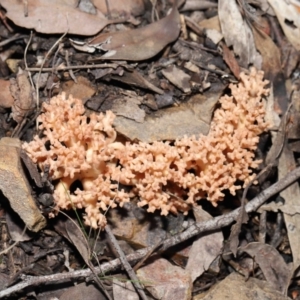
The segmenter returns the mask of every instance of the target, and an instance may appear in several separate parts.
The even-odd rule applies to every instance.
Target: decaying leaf
[[[33,111],[36,105],[35,96],[34,90],[33,90],[28,78],[28,72],[19,69],[16,79],[12,78],[10,80],[11,85],[10,86],[10,90],[12,95],[14,99],[14,102],[12,106],[12,110],[11,117],[18,123],[22,122],[25,116],[30,115]]]
[[[253,242],[240,249],[248,254],[255,259],[255,261],[261,269],[267,281],[272,285],[274,289],[279,291],[285,295],[290,282],[291,277],[292,273],[288,266],[285,262],[283,258],[279,253],[273,246],[266,244],[257,242]]]
[[[121,97],[116,101],[114,101],[112,106],[111,109],[117,116],[122,116],[133,120],[136,122],[140,123],[144,122],[144,119],[146,114],[144,110],[139,107],[141,103],[142,97],[134,97],[125,96]]]
[[[207,97],[199,94],[192,97],[189,102],[180,104],[180,106],[167,108],[159,111],[156,113],[145,117],[145,121],[142,123],[137,123],[134,121],[119,116],[115,119],[114,124],[118,132],[132,140],[138,140],[146,142],[152,142],[158,140],[174,140],[178,138],[181,138],[186,135],[198,135],[201,133],[205,135],[208,133],[210,126],[210,122],[213,110],[222,92],[218,92],[207,96]]]
[[[222,44],[223,54],[223,58],[226,63],[236,78],[238,79],[240,78],[240,74],[241,72],[240,67],[234,55],[230,49],[223,43]]]
[[[123,299],[138,300],[140,299],[132,283],[125,278],[124,277],[124,281],[121,281],[116,278],[114,278],[113,281],[113,291],[114,299]]]
[[[285,224],[293,257],[293,269],[295,270],[299,268],[300,262],[300,255],[299,251],[300,245],[299,231],[300,225],[300,214],[296,214],[292,215],[284,213]],[[296,168],[296,163],[294,157],[293,152],[286,147],[285,146],[279,159],[278,172],[279,180],[288,174],[292,169]],[[280,194],[282,198],[284,198],[288,206],[290,205],[295,206],[299,205],[300,191],[298,183],[297,182],[284,189]]]
[[[36,232],[45,227],[46,221],[38,209],[33,198],[32,198],[29,184],[26,179],[26,177],[22,169],[20,158],[20,151],[21,143],[18,139],[6,138],[2,138],[0,141],[0,188],[2,192],[9,201],[12,208],[21,218],[27,226],[29,230]]]
[[[290,120],[287,125],[288,125],[288,139],[300,140],[300,90],[295,89],[292,94],[291,97],[292,106],[289,111],[290,115]],[[299,147],[296,151],[297,152],[299,151]]]
[[[30,29],[34,29],[38,32],[48,34],[60,34],[65,33],[83,35],[89,36],[97,34],[102,29],[110,23],[98,9],[96,14],[90,14],[80,11],[76,6],[77,4],[70,1],[65,1],[55,0],[51,1],[45,0],[23,1],[15,0],[0,0],[1,6],[5,8],[7,12],[6,14],[7,18],[11,19],[16,25]]]
[[[74,221],[67,219],[65,220],[58,220],[55,224],[54,226],[56,231],[66,238],[69,242],[73,244],[76,248],[87,265],[90,265],[90,251],[89,246],[87,242],[87,240],[80,228]]]
[[[0,107],[5,108],[9,108],[13,106],[14,100],[11,94],[10,89],[10,83],[8,80],[0,79],[0,87],[1,85],[0,94]]]
[[[159,299],[170,300],[177,299],[186,300],[191,299],[191,292],[192,282],[190,276],[186,271],[179,267],[173,265],[164,258],[157,258],[145,266],[141,268],[137,271],[138,278],[143,282],[145,282],[147,289],[155,299]]]
[[[134,86],[152,91],[159,94],[164,94],[164,91],[151,83],[143,76],[138,72],[139,71],[134,70],[131,72],[124,70],[124,71],[121,75],[113,74],[109,77],[112,79],[127,84],[131,86]]]
[[[82,76],[79,76],[76,78],[77,82],[75,82],[72,80],[67,81],[62,84],[62,89],[66,94],[67,98],[70,94],[71,95],[75,98],[81,99],[84,103],[89,99],[96,93],[96,89],[95,88],[87,78]]]
[[[170,43],[176,40],[180,32],[180,17],[177,8],[173,7],[171,13],[166,17],[156,22],[141,28],[125,31],[101,34],[100,36],[92,40],[93,41],[87,45],[92,48],[108,51],[103,55],[95,60],[99,59],[122,60],[138,61],[148,59],[159,53],[162,49]]]
[[[163,70],[162,69],[162,74],[173,84],[185,93],[190,93],[191,91],[190,82],[191,76],[190,76],[180,69],[173,65],[167,68]]]
[[[14,211],[10,210],[9,209],[6,213],[5,218],[8,231],[10,236],[13,241],[17,242],[21,242],[28,241],[32,239],[34,235],[33,233],[28,231],[24,231],[24,224],[20,224],[23,222],[18,222],[19,218]]]
[[[276,202],[274,201],[267,204],[265,204],[258,209],[258,212],[261,213],[264,211],[280,212],[279,211],[292,216],[296,214],[300,214],[300,205],[295,205],[288,203]]]
[[[106,298],[103,294],[94,284],[90,284],[83,282],[69,288],[64,291],[59,298],[61,300],[69,300],[74,299],[72,300],[82,299],[97,300]],[[51,298],[54,299],[58,299],[56,296],[55,298]]]
[[[145,8],[145,4],[143,0],[115,0],[111,1],[101,0],[93,0],[93,2],[94,6],[98,8],[102,13],[107,14],[107,2],[109,5],[109,9],[111,14],[122,13],[126,13],[134,15],[132,16],[137,16],[142,14],[144,12]]]
[[[281,73],[281,63],[280,52],[278,48],[271,38],[266,34],[262,31],[257,32],[259,31],[253,27],[254,42],[263,59],[262,64],[262,68],[265,73],[265,77],[270,80],[273,81],[273,80],[280,71]]]
[[[220,23],[225,40],[228,47],[233,46],[234,51],[237,56],[238,54],[240,65],[246,68],[252,63],[256,68],[260,69],[259,56],[256,50],[253,38],[253,35],[247,23],[243,18],[240,11],[236,0],[220,0],[218,10]]]
[[[300,52],[300,5],[299,1],[295,0],[286,1],[278,0],[267,0],[275,12],[277,18],[287,38],[294,47]]]
[[[272,285],[265,281],[260,279],[254,278],[250,278],[247,280],[242,276],[236,272],[232,272],[231,274],[217,284],[211,289],[206,292],[200,294],[201,298],[194,297],[195,300],[217,300],[221,299],[240,300],[267,300],[265,299],[274,300],[290,300],[290,298],[281,294],[281,293],[274,289]]]
[[[133,249],[130,247],[138,248],[138,249],[146,247],[157,244],[166,238],[166,231],[164,230],[163,223],[162,219],[157,216],[150,215],[141,208],[135,207],[135,205],[131,203],[127,203],[120,211],[114,209],[109,211],[109,221],[112,227],[113,234],[118,238],[119,242],[126,242],[126,245],[122,245],[124,249],[130,253],[129,249]]]
[[[212,233],[201,235],[193,244],[189,252],[189,256],[188,261],[186,266],[186,270],[190,272],[193,281],[207,270],[212,262],[220,255],[224,240],[223,235],[221,231],[217,231]],[[203,210],[201,206],[193,208],[196,220],[197,223],[203,221],[207,221],[213,217]]]

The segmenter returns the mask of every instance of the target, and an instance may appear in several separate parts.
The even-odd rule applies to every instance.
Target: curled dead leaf
[[[242,251],[248,253],[251,257],[255,258],[256,263],[259,265],[267,281],[272,285],[274,289],[279,291],[283,294],[286,294],[287,289],[289,285],[292,273],[290,268],[285,262],[283,258],[279,253],[274,247],[270,245],[257,242],[252,242],[254,243],[250,243],[244,247],[240,248]]]
[[[101,49],[99,50],[108,51],[103,55],[95,60],[103,59],[120,60],[125,60],[138,61],[148,59],[160,52],[164,47],[178,38],[180,31],[180,17],[177,9],[175,6],[168,16],[156,22],[141,28],[125,31],[101,34],[100,36],[96,38],[88,45],[92,48]]]
[[[10,88],[11,94],[15,100],[12,106],[12,111],[11,116],[15,121],[19,123],[34,110],[36,102],[35,99],[35,94],[33,89],[29,81],[28,77],[28,73],[19,68],[19,70],[16,79],[11,78],[10,83],[11,83]]]
[[[37,207],[34,200],[31,195],[31,191],[25,175],[22,169],[20,158],[20,147],[21,143],[19,139],[8,138],[4,137],[0,141],[0,188],[2,192],[8,200],[12,208],[21,218],[28,228],[30,230],[36,232],[45,227],[46,221]]]

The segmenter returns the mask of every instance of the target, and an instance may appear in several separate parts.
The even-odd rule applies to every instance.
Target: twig
[[[6,20],[6,16],[0,11],[0,18],[8,30],[12,33],[14,31],[8,24]]]
[[[70,66],[69,57],[69,53],[67,49],[65,52],[65,58],[67,66]],[[72,68],[71,70],[70,68],[69,73],[74,82],[77,83],[77,80],[74,74]]]
[[[16,34],[13,36],[7,39],[0,42],[0,47],[2,47],[8,44],[13,41],[20,39],[26,38],[28,36],[26,35],[21,35],[17,33],[18,34]]]
[[[25,68],[28,69],[27,56],[28,49],[31,43],[33,36],[33,31],[31,31],[30,34],[30,36],[25,48],[24,55],[24,60]],[[28,72],[30,82],[33,89],[34,89],[34,86],[31,74],[32,73]]]
[[[166,240],[162,245],[159,252],[167,249],[201,233],[212,231],[229,225],[235,221],[240,212],[240,208],[239,208],[225,215],[219,216],[207,221],[194,224],[185,231]],[[83,270],[78,270],[73,272],[56,274],[43,276],[29,276],[25,275],[21,276],[22,282],[1,291],[0,292],[0,298],[8,296],[25,288],[36,285],[58,282],[61,283],[73,279],[84,278],[91,275],[92,271],[88,268]],[[299,167],[292,171],[279,181],[269,187],[248,203],[245,208],[247,213],[257,210],[261,205],[271,197],[283,190],[300,178],[300,167]],[[95,270],[98,274],[101,271],[105,273],[115,271],[120,267],[121,263],[119,259],[116,259],[103,264],[99,267],[96,267]],[[143,249],[138,250],[134,253],[126,256],[127,261],[131,263],[131,264],[136,263],[145,256],[148,252],[152,250],[152,247],[148,247]]]
[[[46,56],[45,56],[40,68],[38,68],[38,74],[36,84],[36,99],[37,109],[39,106],[39,85],[41,73],[43,71],[43,67],[45,63],[49,56],[55,48],[66,35],[67,35],[68,31],[66,31],[54,44],[47,53]],[[38,128],[38,123],[37,126]],[[28,71],[28,68],[27,69]]]
[[[19,122],[12,132],[11,137],[19,136],[19,135],[23,128],[26,124],[27,120],[28,110],[24,116],[23,114],[23,118],[21,122]],[[28,68],[27,59],[27,55],[28,49],[32,40],[33,36],[33,32],[31,31],[29,40],[28,41],[25,48],[24,55],[24,60],[25,68]],[[31,72],[27,72],[28,74],[29,80],[33,90],[35,89],[31,74]],[[33,91],[32,93],[34,93]]]
[[[260,214],[260,220],[259,218],[260,223],[259,224],[259,234],[258,241],[261,243],[265,243],[266,239],[267,225],[266,226],[267,220],[267,213],[268,212],[264,211]]]
[[[82,69],[86,69],[105,68],[111,68],[115,69],[121,65],[119,64],[113,64],[115,63],[108,64],[104,63],[105,64],[82,65],[76,66],[62,66],[50,68],[43,68],[42,70],[45,72],[50,72],[59,71],[70,70]],[[24,70],[29,71],[36,72],[40,71],[40,68],[27,68]]]
[[[142,285],[141,285],[139,280],[136,275],[131,266],[127,260],[125,255],[118,243],[118,242],[115,237],[111,230],[109,225],[106,225],[105,230],[105,231],[109,238],[112,245],[116,251],[123,266],[132,281],[132,284],[135,286],[136,290],[140,296],[143,300],[147,300],[148,299],[144,292]]]

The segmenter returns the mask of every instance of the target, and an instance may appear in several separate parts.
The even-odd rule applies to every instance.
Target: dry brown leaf
[[[292,93],[291,98],[292,106],[289,111],[290,115],[290,120],[287,125],[288,125],[288,139],[300,140],[300,136],[300,90],[294,90]],[[297,149],[297,152],[299,152],[299,149]]]
[[[136,207],[133,203],[128,203],[119,211],[115,209],[110,210],[108,214],[109,222],[111,224],[113,233],[115,237],[127,243],[133,247],[138,249],[146,247],[155,245],[157,244],[166,238],[166,232],[163,225],[162,218],[148,214],[144,209]],[[132,249],[127,245],[125,249],[128,248]]]
[[[17,214],[13,211],[12,210],[8,210],[5,215],[5,219],[8,231],[11,239],[16,242],[22,242],[31,240],[34,236],[34,234],[33,233],[28,231],[28,230],[24,232],[24,224],[21,223],[23,222],[19,222],[19,218]]]
[[[112,106],[111,109],[117,116],[122,116],[126,118],[128,118],[135,121],[136,122],[140,123],[144,122],[144,119],[146,114],[144,110],[139,107],[142,101],[142,97],[136,97],[123,96],[118,99],[114,99],[117,101],[114,101]]]
[[[272,285],[274,289],[279,291],[285,295],[290,282],[291,277],[292,273],[288,266],[285,262],[283,258],[279,253],[273,246],[266,244],[257,242],[253,242],[239,249],[249,254],[255,261],[261,269],[267,281]]]
[[[206,96],[199,94],[194,96],[186,103],[182,103],[180,106],[163,109],[152,115],[146,116],[144,123],[137,123],[124,117],[117,117],[114,123],[118,132],[132,140],[139,140],[145,142],[152,142],[158,140],[174,140],[178,138],[181,138],[186,135],[197,135],[201,133],[206,135],[209,131],[211,118],[215,105],[218,101],[222,91]]]
[[[20,68],[16,78],[17,79],[11,78],[10,81],[11,84],[10,87],[11,94],[15,100],[12,106],[12,110],[11,117],[18,123],[22,122],[23,118],[31,114],[35,108],[36,104],[35,98],[35,94],[33,89],[28,78],[28,73]]]
[[[205,10],[211,8],[213,8],[217,7],[217,3],[211,2],[212,1],[200,0],[202,1],[196,0],[186,0],[184,6],[179,10],[182,11],[187,11],[192,10],[190,11],[201,10]]]
[[[170,66],[166,68],[167,69],[162,70],[162,74],[174,85],[185,93],[190,93],[191,91],[190,82],[191,76],[190,76],[180,69],[173,65]]]
[[[0,4],[7,10],[6,17],[12,20],[16,25],[30,29],[34,29],[38,32],[49,34],[60,34],[65,33],[89,36],[97,34],[102,29],[110,23],[110,21],[106,19],[100,11],[97,11],[97,14],[90,14],[80,11],[72,2],[68,1],[52,0],[54,1],[42,0],[36,0],[26,1],[28,4],[28,16],[26,16],[25,2],[17,0],[0,0]]]
[[[277,202],[273,201],[260,207],[257,211],[260,213],[264,212],[265,211],[279,212],[280,211],[291,216],[298,214],[300,214],[300,205],[294,205],[289,203]]]
[[[239,300],[267,300],[265,299],[274,300],[290,300],[290,297],[284,296],[279,292],[275,290],[269,283],[263,280],[255,278],[250,278],[247,280],[242,276],[238,273],[232,272],[232,273],[223,280],[222,280],[211,289],[207,292],[203,292],[193,297],[193,300],[218,300],[222,299]]]
[[[191,294],[192,282],[190,276],[186,271],[179,267],[173,265],[164,258],[155,258],[152,262],[148,262],[148,264],[137,271],[138,278],[147,285],[147,289],[155,299],[173,300],[176,299],[187,300],[191,299]]]
[[[10,81],[2,79],[0,79],[0,87],[1,85],[0,94],[0,107],[7,108],[9,108],[13,106],[14,100],[11,94],[10,89]]]
[[[295,0],[284,1],[280,0],[268,0],[269,4],[271,5],[284,32],[286,37],[295,48],[300,52],[300,6],[299,1]]]
[[[238,59],[241,66],[248,68],[249,64],[253,64],[257,69],[260,69],[260,62],[259,55],[256,50],[255,46],[252,32],[247,23],[243,18],[240,11],[236,0],[219,0],[218,12],[220,23],[225,40],[228,47],[233,46],[234,51],[236,55],[240,58]]]
[[[63,292],[59,298],[61,300],[79,300],[84,299],[95,300],[99,300],[106,299],[106,298],[103,294],[94,284],[89,284],[84,282],[82,283],[76,284],[76,285],[67,289]],[[59,299],[56,297],[52,298],[50,299]],[[49,299],[48,296],[47,299]]]
[[[93,96],[96,92],[95,86],[94,88],[91,83],[87,78],[82,76],[79,76],[76,78],[77,82],[72,81],[74,80],[70,80],[68,81],[63,83],[62,87],[62,91],[66,93],[66,97],[69,97],[69,95],[73,95],[74,98],[81,99],[84,103]]]
[[[129,280],[128,282],[126,277],[125,276],[124,281],[121,281],[116,278],[113,279],[113,284],[112,289],[113,287],[113,293],[114,299],[122,299],[139,300],[140,298],[136,292],[136,291],[133,285]]]
[[[271,38],[265,33],[263,31],[259,31],[259,32],[253,27],[254,42],[263,59],[262,64],[262,69],[265,73],[265,77],[270,80],[273,80],[280,71],[281,73],[281,65],[280,52],[278,48]]]
[[[283,84],[284,80],[281,63],[280,52],[278,48],[269,36],[262,31],[258,31],[253,26],[253,32],[255,44],[262,57],[262,69],[265,73],[265,78],[269,80],[273,83],[275,102],[278,108],[284,113],[288,105],[287,100],[288,99],[285,84]]]
[[[66,238],[69,242],[73,244],[80,254],[84,261],[87,265],[90,265],[90,249],[87,240],[79,226],[75,221],[68,219],[64,219],[66,220],[59,220],[55,223],[54,227],[56,231]]]
[[[207,270],[213,261],[220,255],[224,240],[223,235],[221,231],[215,231],[215,232],[202,235],[195,241],[193,243],[188,255],[189,255],[188,261],[185,269],[190,272],[193,281]],[[193,207],[195,216],[196,222],[206,221],[213,218],[207,212],[203,210],[201,206]]]
[[[128,71],[124,70],[124,71],[120,76],[116,74],[112,74],[110,77],[111,79],[127,84],[131,86],[135,86],[140,88],[147,89],[159,94],[164,94],[164,91],[151,83],[143,76],[137,71],[136,70],[130,71],[132,72]]]
[[[11,207],[20,217],[27,226],[29,230],[36,232],[45,227],[46,221],[37,207],[34,200],[31,195],[31,190],[21,166],[20,155],[21,144],[20,140],[11,138],[2,138],[0,141],[0,188],[2,192],[9,201]]]
[[[115,0],[111,1],[108,1],[109,5],[109,9],[111,14],[115,14],[116,13],[120,14],[125,13],[131,14],[134,16],[138,16],[144,13],[145,8],[145,4],[143,0]],[[98,8],[102,13],[107,14],[106,0],[93,0],[93,2],[94,6]]]
[[[241,71],[237,61],[235,58],[235,57],[231,50],[223,43],[222,44],[223,54],[223,58],[226,63],[236,78],[239,79]]]
[[[215,30],[221,33],[221,29],[220,22],[218,16],[214,16],[214,17],[207,19],[202,20],[199,24],[200,27],[203,28],[208,29]]]
[[[159,53],[162,49],[170,43],[176,40],[180,32],[180,17],[177,9],[175,6],[168,16],[156,22],[141,28],[125,31],[101,34],[100,36],[95,39],[88,45],[108,52],[95,60],[100,59],[123,60],[138,61],[148,59]]]
[[[300,251],[299,253],[300,243],[299,233],[300,227],[300,214],[296,214],[292,215],[284,213],[285,224],[289,240],[289,242],[293,257],[293,269],[295,270],[299,267],[300,263]],[[293,152],[285,147],[279,159],[278,170],[278,180],[282,179],[287,174],[296,167],[296,163],[294,157]],[[284,198],[287,206],[295,206],[299,205],[300,191],[298,183],[296,182],[284,190],[280,194],[283,199]]]

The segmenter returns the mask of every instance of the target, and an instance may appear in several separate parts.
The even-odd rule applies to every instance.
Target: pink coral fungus
[[[139,197],[139,206],[147,205],[149,213],[159,209],[164,216],[170,212],[177,213],[178,211],[187,212],[196,201],[205,197],[215,205],[224,197],[223,191],[228,189],[233,196],[237,189],[242,188],[235,182],[242,181],[246,184],[253,178],[252,169],[257,167],[260,161],[254,160],[254,153],[259,139],[258,135],[267,129],[267,124],[264,120],[265,111],[262,97],[268,95],[267,81],[263,81],[263,73],[252,69],[249,75],[241,73],[241,81],[238,85],[230,84],[231,96],[223,96],[220,100],[220,107],[215,111],[208,136],[185,137],[171,144],[167,142],[141,143],[123,143],[116,141],[117,134],[113,126],[114,115],[110,110],[104,114],[92,114],[88,117],[84,115],[84,108],[81,101],[70,96],[67,100],[64,94],[51,99],[49,104],[43,104],[43,111],[38,120],[43,134],[42,138],[36,136],[32,142],[22,145],[32,159],[43,170],[49,165],[51,178],[58,182],[55,187],[54,196],[57,209],[85,208],[85,223],[95,228],[106,226],[106,219],[103,214],[109,207],[114,208],[117,204],[121,206],[135,196]],[[81,182],[80,186],[73,192],[69,191],[73,182]],[[120,188],[119,184],[129,187],[126,191]]]

